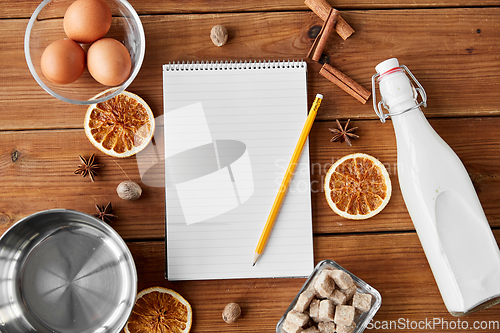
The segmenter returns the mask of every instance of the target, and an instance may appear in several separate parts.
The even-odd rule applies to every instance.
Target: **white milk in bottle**
[[[375,66],[377,73],[372,79],[375,110],[383,122],[390,116],[394,127],[397,144],[398,177],[403,197],[447,309],[453,316],[460,316],[500,303],[500,252],[470,178],[460,159],[430,125],[419,107],[426,102],[425,91],[405,66],[400,66],[397,58],[391,58]],[[382,98],[380,103],[376,103],[375,79],[377,80]],[[417,102],[417,91],[422,95],[422,102]],[[418,88],[414,88],[407,74],[414,80]],[[390,113],[383,113],[381,105],[388,109]]]

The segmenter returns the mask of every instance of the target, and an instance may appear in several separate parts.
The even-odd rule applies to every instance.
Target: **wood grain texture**
[[[447,321],[457,321],[446,310],[416,234],[412,232],[383,234],[323,236],[314,236],[315,263],[328,259],[333,260],[378,290],[382,296],[382,305],[373,321],[385,322],[396,321],[403,317],[406,322],[432,320],[437,317]],[[188,300],[193,308],[194,318],[192,332],[273,332],[277,323],[305,281],[305,278],[285,279],[251,279],[171,282],[164,279],[164,242],[129,242],[128,245],[132,253],[138,269],[138,290],[158,285],[176,290]],[[242,316],[233,326],[223,322],[221,316],[223,307],[230,302],[238,302],[242,309]],[[468,320],[472,328],[473,321],[500,321],[500,305],[491,308],[474,314],[460,320]],[[456,330],[436,327],[437,332],[456,332]],[[394,332],[408,331],[394,328],[383,332]],[[500,230],[495,231],[497,242],[500,242]],[[496,332],[493,328],[482,332]]]
[[[499,114],[498,93],[500,85],[500,8],[469,8],[461,9],[348,11],[342,15],[357,32],[345,41],[334,35],[325,50],[330,59],[330,64],[369,90],[375,65],[390,57],[397,57],[412,70],[427,91],[429,106],[426,111],[427,117],[443,117],[473,115],[490,116]],[[321,20],[310,11],[288,12],[142,16],[146,37],[147,52],[141,71],[129,89],[147,100],[157,117],[162,114],[161,66],[166,63],[179,61],[304,59],[313,41],[309,33],[311,29],[322,24]],[[2,59],[0,66],[0,81],[10,83],[0,85],[0,130],[43,128],[81,128],[85,107],[65,104],[50,96],[39,87],[28,71],[23,52],[23,40],[27,20],[0,20],[0,52]],[[325,98],[318,116],[318,120],[332,120],[338,117],[348,118],[372,119],[376,117],[370,99],[366,105],[361,104],[319,74],[320,64],[309,62],[308,74],[309,98],[311,103],[316,93],[323,93]],[[214,46],[209,37],[210,28],[216,24],[223,24],[229,31],[228,43],[220,48]],[[19,118],[19,112],[26,116]]]
[[[0,232],[4,231],[13,223],[23,217],[38,211],[53,208],[67,208],[94,214],[94,205],[112,202],[115,212],[120,217],[112,225],[125,239],[162,239],[164,235],[164,189],[158,172],[158,187],[144,185],[139,174],[137,156],[124,159],[118,159],[106,156],[91,145],[82,129],[69,130],[19,131],[0,132],[0,188]],[[332,122],[318,122],[314,124],[310,137],[311,186],[314,232],[318,234],[327,233],[345,233],[414,230],[402,198],[397,177],[397,158],[394,134],[391,122],[383,124],[375,120],[359,120],[351,122],[351,126],[357,126],[360,139],[353,141],[353,147],[330,141],[332,135],[328,129],[336,125]],[[500,161],[500,139],[496,133],[500,125],[500,118],[455,118],[431,119],[431,124],[459,155],[470,174],[490,224],[494,227],[500,227],[500,178],[498,168]],[[324,197],[323,183],[327,170],[338,159],[353,152],[365,152],[378,158],[387,168],[393,185],[393,194],[387,207],[375,217],[362,221],[347,220],[335,214],[328,206]],[[103,164],[94,183],[73,173],[79,163],[78,155],[89,156],[96,153],[98,163]],[[120,200],[115,191],[117,185],[128,177],[139,183],[144,191],[141,200],[131,202]],[[481,140],[472,140],[465,133],[481,132]],[[289,191],[300,191],[300,185],[296,188],[291,187]],[[159,148],[163,143],[154,141]],[[1,216],[6,216],[3,224]],[[284,167],[288,162],[282,160]]]
[[[276,324],[306,279],[250,279],[171,282],[164,279],[165,261],[164,237],[165,200],[161,177],[157,178],[159,186],[148,186],[141,181],[137,157],[118,159],[106,156],[91,145],[83,130],[83,120],[87,107],[61,103],[39,87],[29,72],[23,50],[25,30],[30,16],[40,0],[0,1],[0,235],[19,219],[44,209],[63,208],[94,214],[96,205],[111,202],[118,219],[110,224],[127,242],[137,265],[139,290],[156,285],[171,288],[182,294],[194,306],[193,332],[274,332]],[[417,323],[435,318],[456,323],[457,319],[447,313],[403,201],[397,178],[397,156],[392,123],[380,124],[372,108],[372,99],[363,105],[318,74],[322,65],[308,61],[308,83],[309,105],[318,92],[325,96],[309,139],[310,151],[315,264],[324,259],[332,259],[380,291],[384,301],[374,320],[380,324]],[[414,73],[427,91],[429,107],[424,111],[431,124],[459,155],[470,175],[498,243],[500,239],[500,140],[497,133],[500,126],[499,94],[500,88],[500,8],[498,0],[475,1],[423,0],[402,3],[397,0],[378,2],[364,0],[328,1],[356,31],[346,42],[333,33],[324,52],[330,64],[370,90],[375,65],[388,58],[396,57]],[[204,0],[175,1],[153,0],[147,1],[131,0],[143,23],[146,35],[146,55],[140,74],[128,89],[144,98],[157,117],[163,114],[161,65],[179,61],[304,59],[322,22],[301,0],[253,1]],[[393,185],[393,195],[388,205],[379,215],[364,221],[350,221],[335,215],[326,204],[322,186],[327,169],[338,158],[353,152],[364,152],[379,158],[388,169]],[[336,117],[343,122],[350,117],[361,138],[353,142],[353,147],[329,141]],[[470,331],[493,333],[500,330],[500,305],[464,318],[471,327],[474,322],[492,323],[491,328]],[[94,183],[73,173],[79,163],[78,155],[89,156],[96,152],[98,163],[103,164]],[[126,178],[138,182],[144,191],[141,199],[133,202],[123,201],[116,194],[116,186]],[[222,308],[229,302],[238,302],[244,311],[237,324],[227,325],[221,319]],[[222,48],[214,47],[209,36],[211,26],[223,24],[229,31],[229,42]],[[439,326],[426,331],[453,333],[461,330]],[[414,331],[395,326],[379,331],[392,333]],[[45,20],[46,26],[59,26],[63,23],[59,20]],[[51,12],[50,16],[61,17],[61,13]],[[67,4],[71,0],[53,0]]]
[[[164,238],[164,223],[165,209],[164,188],[147,186],[141,183],[136,161],[136,157],[121,159],[109,157],[97,151],[86,137],[83,130],[46,131],[0,132],[0,189],[0,215],[5,219],[0,218],[0,233],[22,218],[38,211],[56,208],[72,209],[91,214],[96,213],[95,204],[104,205],[111,201],[115,214],[120,218],[111,225],[126,239],[154,238],[159,239]],[[80,162],[78,154],[88,158],[92,153],[96,153],[96,162],[103,165],[97,172],[97,176],[93,184],[88,177],[73,174]],[[116,192],[116,188],[120,182],[128,179],[139,182],[143,190],[141,199],[136,201],[126,201],[119,198]]]
[[[129,1],[139,15],[162,14],[189,13],[253,12],[258,11],[288,11],[307,10],[308,8],[304,4],[303,0],[280,0],[274,1],[256,0],[250,1],[224,0],[202,1],[204,0],[176,1],[152,0],[148,1],[132,0]],[[498,6],[498,2],[494,0],[478,0],[468,1],[462,0],[458,1],[446,0],[435,1],[423,0],[419,0],[408,2],[403,2],[395,0],[389,0],[375,4],[373,1],[367,0],[336,1],[328,0],[336,9],[354,9],[385,8],[389,9],[394,8],[465,7],[483,7]],[[35,0],[23,0],[22,3],[11,0],[0,0],[0,18],[29,18],[41,1]],[[54,0],[54,2],[61,3],[71,3],[71,0]]]

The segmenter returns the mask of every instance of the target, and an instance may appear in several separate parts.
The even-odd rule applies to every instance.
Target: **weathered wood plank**
[[[139,15],[158,14],[201,13],[253,12],[258,11],[286,11],[307,10],[309,9],[302,0],[279,0],[275,1],[255,0],[251,1],[223,0],[205,1],[201,0],[189,1],[168,1],[156,0],[148,1],[132,0],[129,1]],[[336,9],[360,9],[383,8],[391,9],[398,8],[429,8],[433,7],[437,8],[448,7],[481,7],[498,6],[498,2],[494,0],[455,1],[447,0],[434,1],[424,0],[418,0],[410,2],[402,2],[395,0],[390,0],[379,3],[367,0],[338,1],[328,0]],[[18,2],[10,0],[0,0],[0,18],[29,18],[41,1],[33,0],[26,0],[21,4]],[[69,0],[54,0],[57,2],[72,2]]]
[[[500,8],[469,8],[459,9],[369,11],[344,12],[345,17],[357,32],[345,41],[333,35],[325,51],[329,55],[331,64],[369,89],[376,64],[390,57],[396,56],[411,69],[426,89],[429,98],[428,117],[500,114],[498,103],[498,91],[500,81]],[[308,31],[322,22],[313,12],[274,12],[266,13],[154,16],[142,17],[147,38],[146,57],[140,73],[129,89],[139,94],[149,103],[157,116],[163,113],[161,65],[173,61],[300,59],[305,57],[312,43]],[[0,81],[5,83],[0,86],[0,129],[67,128],[81,127],[85,107],[70,105],[59,101],[44,92],[30,75],[24,58],[23,43],[26,20],[1,20],[0,25],[0,51],[2,58],[0,65]],[[370,99],[364,106],[318,74],[320,66],[309,61],[308,80],[310,99],[320,91],[326,97],[318,115],[319,119],[333,119],[337,117],[375,118]],[[229,43],[220,48],[214,46],[209,37],[210,28],[217,23],[225,25],[230,33]],[[25,117],[18,117],[21,111]]]
[[[378,290],[382,296],[382,306],[374,318],[381,326],[384,322],[395,321],[404,318],[404,322],[432,320],[437,317],[449,322],[458,320],[449,315],[444,305],[417,236],[415,233],[368,235],[317,236],[314,239],[315,263],[325,259],[333,260]],[[291,279],[251,279],[171,282],[164,279],[164,242],[128,243],[136,262],[138,273],[138,288],[142,289],[158,285],[173,289],[183,295],[193,307],[194,319],[191,332],[272,332],[277,323],[305,281],[303,278]],[[242,308],[242,316],[234,325],[226,325],[221,318],[222,309],[228,302],[238,302]],[[468,320],[471,327],[474,321],[498,321],[500,316],[500,306],[498,305],[460,320]],[[456,332],[450,328],[435,326],[437,332]],[[498,332],[499,325],[480,332]],[[402,330],[394,327],[383,332],[395,333]],[[500,242],[500,231],[495,231],[497,242]]]
[[[112,225],[125,239],[156,238],[164,238],[164,188],[151,187],[141,184],[143,191],[140,201],[126,201],[119,198],[115,189],[121,181],[129,179],[140,183],[140,178],[135,157],[120,159],[109,157],[97,151],[86,137],[82,130],[51,131],[7,132],[0,133],[0,186],[2,190],[0,196],[0,233],[4,232],[8,227],[21,218],[38,211],[56,208],[72,209],[92,214],[96,212],[95,204],[104,205],[111,201],[115,214],[120,218]],[[80,163],[78,155],[87,157],[96,152],[97,163],[103,166],[97,170],[96,182],[92,183],[88,177],[83,178],[73,173]]]
[[[164,235],[164,187],[150,187],[141,182],[136,157],[118,159],[106,156],[95,149],[90,143],[81,129],[71,130],[22,131],[0,132],[0,232],[4,231],[14,222],[25,216],[38,211],[53,208],[64,208],[93,213],[95,204],[111,202],[119,219],[112,225],[126,239],[161,239]],[[384,124],[374,120],[366,121],[356,120],[351,124],[358,127],[359,140],[354,141],[353,147],[338,143],[329,142],[331,135],[327,128],[334,126],[333,122],[318,122],[314,125],[310,138],[310,145],[313,223],[315,233],[345,233],[408,230],[414,229],[404,204],[398,185],[395,141],[391,122]],[[344,155],[355,152],[365,152],[377,157],[387,166],[393,185],[393,195],[388,205],[379,215],[364,221],[350,221],[337,216],[327,205],[322,188],[324,177],[332,162]],[[442,136],[456,151],[470,173],[490,224],[494,227],[500,227],[500,191],[499,162],[500,154],[500,140],[495,132],[500,125],[500,118],[469,118],[431,119],[431,123]],[[99,163],[103,164],[94,183],[73,173],[79,163],[78,155],[89,156],[95,152]],[[127,177],[140,183],[144,190],[142,199],[132,202],[124,201],[118,198],[114,188]],[[463,133],[482,133],[478,138]]]

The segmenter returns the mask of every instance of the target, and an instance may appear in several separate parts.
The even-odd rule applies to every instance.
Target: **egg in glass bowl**
[[[145,35],[141,20],[135,10],[127,0],[44,0],[36,9],[30,19],[26,30],[24,44],[25,57],[31,74],[40,86],[51,95],[63,101],[75,104],[88,105],[102,102],[123,92],[133,81],[141,68],[145,53]]]

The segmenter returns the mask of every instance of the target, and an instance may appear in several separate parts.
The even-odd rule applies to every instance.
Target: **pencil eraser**
[[[323,99],[323,95],[321,94],[317,94],[316,97],[317,98]]]

